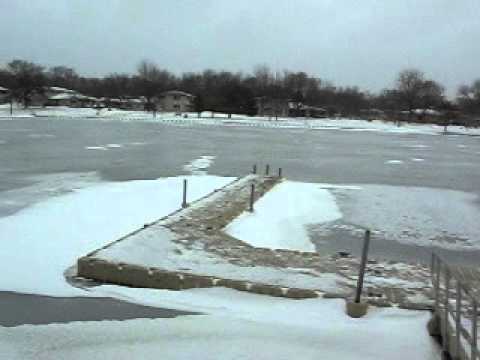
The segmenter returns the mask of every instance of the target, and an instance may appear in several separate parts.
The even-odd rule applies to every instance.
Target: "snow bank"
[[[372,309],[367,316],[361,319],[353,319],[345,316],[343,300],[311,300],[295,301],[248,294],[222,289],[196,289],[174,293],[177,299],[189,298],[192,303],[204,302],[219,308],[219,314],[188,316],[171,319],[140,319],[125,321],[79,322],[67,324],[54,324],[43,326],[22,326],[14,328],[0,328],[0,343],[3,355],[10,359],[92,359],[111,360],[136,358],[155,359],[161,354],[162,359],[259,359],[340,359],[345,360],[358,359],[362,360],[384,358],[392,359],[431,360],[438,358],[438,349],[424,328],[430,314],[392,308],[388,309]],[[156,291],[157,298],[163,298],[165,294],[174,292]],[[141,292],[141,288],[131,290]]]
[[[118,183],[106,183],[74,191],[66,195],[52,198],[45,202],[38,203],[11,216],[0,218],[0,273],[9,275],[0,277],[0,290],[61,296],[83,295],[82,291],[71,287],[66,283],[63,274],[66,269],[76,263],[78,258],[122,236],[179,208],[182,196],[182,177],[153,180],[147,180]],[[189,185],[188,202],[197,199],[233,180],[232,178],[224,178],[209,176],[188,176]]]
[[[302,183],[286,181],[275,187],[256,202],[254,213],[245,212],[227,226],[226,232],[230,235],[246,242],[253,246],[274,249],[285,249],[311,252],[315,252],[315,246],[310,242],[306,226],[310,224],[328,222],[341,218],[342,214],[336,204],[335,199],[328,190],[320,188],[319,184]]]
[[[378,120],[369,121],[358,119],[332,118],[313,119],[307,118],[295,118],[281,117],[276,120],[272,118],[257,116],[251,117],[239,114],[231,114],[215,113],[213,118],[210,112],[203,112],[199,119],[197,113],[185,113],[179,116],[174,113],[158,112],[155,117],[152,112],[115,109],[104,109],[59,107],[35,107],[24,109],[20,106],[15,106],[13,116],[10,115],[9,104],[0,105],[0,119],[7,120],[25,117],[52,118],[58,118],[63,120],[80,118],[103,121],[141,121],[161,123],[176,126],[233,126],[269,128],[324,130],[364,131],[403,134],[421,134],[436,135],[444,133],[444,127],[439,125],[410,123],[402,123],[400,127],[393,122]],[[457,134],[480,135],[480,128],[467,128],[460,126],[448,126],[448,134]]]

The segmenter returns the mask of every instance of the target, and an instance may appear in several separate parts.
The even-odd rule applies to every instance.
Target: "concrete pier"
[[[275,176],[249,175],[234,182],[177,211],[79,259],[78,264],[78,276],[102,282],[131,286],[177,290],[192,288],[220,286],[262,294],[299,299],[320,296],[332,298],[353,298],[360,260],[347,254],[324,254],[286,250],[276,250],[253,247],[225,233],[224,228],[239,215],[249,210],[251,191],[251,184],[255,185],[256,191],[255,202],[282,180]],[[432,304],[429,269],[420,265],[388,262],[384,264],[371,259],[367,264],[363,299],[367,302],[379,306],[389,306],[395,304],[405,308],[430,309]],[[108,255],[125,245],[137,241],[157,249],[161,241],[160,233],[169,233],[176,248],[165,248],[164,253],[158,253],[159,263],[155,265],[128,261],[118,256],[113,258]],[[188,260],[188,253],[201,251],[205,259],[212,259],[213,265],[192,264],[181,266],[182,257]],[[279,273],[266,282],[259,275],[262,271]],[[335,286],[324,285],[334,282]],[[236,271],[226,271],[222,269],[233,269]]]

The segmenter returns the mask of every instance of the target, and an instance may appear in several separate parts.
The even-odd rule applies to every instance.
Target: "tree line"
[[[327,110],[329,115],[357,116],[366,109],[375,109],[391,113],[400,111],[411,113],[416,109],[435,109],[443,111],[455,111],[474,116],[480,115],[480,79],[459,87],[457,97],[453,102],[446,98],[443,86],[434,80],[426,77],[424,73],[416,69],[407,69],[399,72],[394,88],[382,90],[378,95],[363,91],[356,87],[338,87],[329,82],[301,71],[297,72],[290,71],[274,72],[266,65],[257,65],[251,73],[208,70],[201,72],[189,72],[177,75],[161,68],[152,61],[144,60],[139,63],[134,74],[125,74],[113,73],[103,77],[87,77],[79,75],[74,69],[66,66],[55,66],[48,68],[25,60],[15,59],[0,69],[0,86],[10,89],[12,98],[27,106],[33,94],[43,92],[46,86],[55,86],[68,88],[89,96],[122,99],[143,96],[148,104],[163,91],[178,89],[195,95],[195,111],[211,110],[221,112],[233,112],[253,115],[256,111],[256,98],[273,99],[289,99],[295,103],[321,107]]]

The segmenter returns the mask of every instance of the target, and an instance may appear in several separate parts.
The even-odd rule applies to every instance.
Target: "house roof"
[[[314,106],[304,105],[303,104],[302,109],[306,110],[310,110],[322,112],[326,112],[327,110],[325,108]]]
[[[52,100],[67,100],[75,98],[75,95],[74,95],[70,93],[62,93],[51,96],[47,99]]]
[[[143,99],[135,98],[131,98],[133,99],[128,99],[128,102],[142,104],[144,103],[144,100]]]
[[[63,93],[76,93],[76,91],[69,89],[68,89],[61,87],[52,86],[47,89],[54,92]]]
[[[193,97],[195,96],[191,94],[183,91],[177,90],[169,90],[171,91],[166,91],[160,94],[163,95],[176,95],[189,97]]]
[[[439,116],[443,114],[439,111],[432,109],[413,109],[412,112],[413,113],[417,115],[424,115]],[[409,114],[409,111],[401,111],[402,114]]]

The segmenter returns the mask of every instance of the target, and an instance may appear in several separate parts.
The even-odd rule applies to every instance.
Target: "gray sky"
[[[274,69],[302,70],[328,80],[339,86],[356,85],[363,89],[375,91],[392,86],[397,72],[405,67],[416,67],[443,84],[451,95],[455,93],[458,85],[480,77],[480,0],[216,0],[0,0],[0,63],[5,63],[14,58],[21,58],[47,65],[67,65],[73,67],[82,75],[103,75],[113,72],[134,72],[138,62],[145,57],[176,73],[202,70],[208,68],[248,72],[257,64],[268,64]]]

